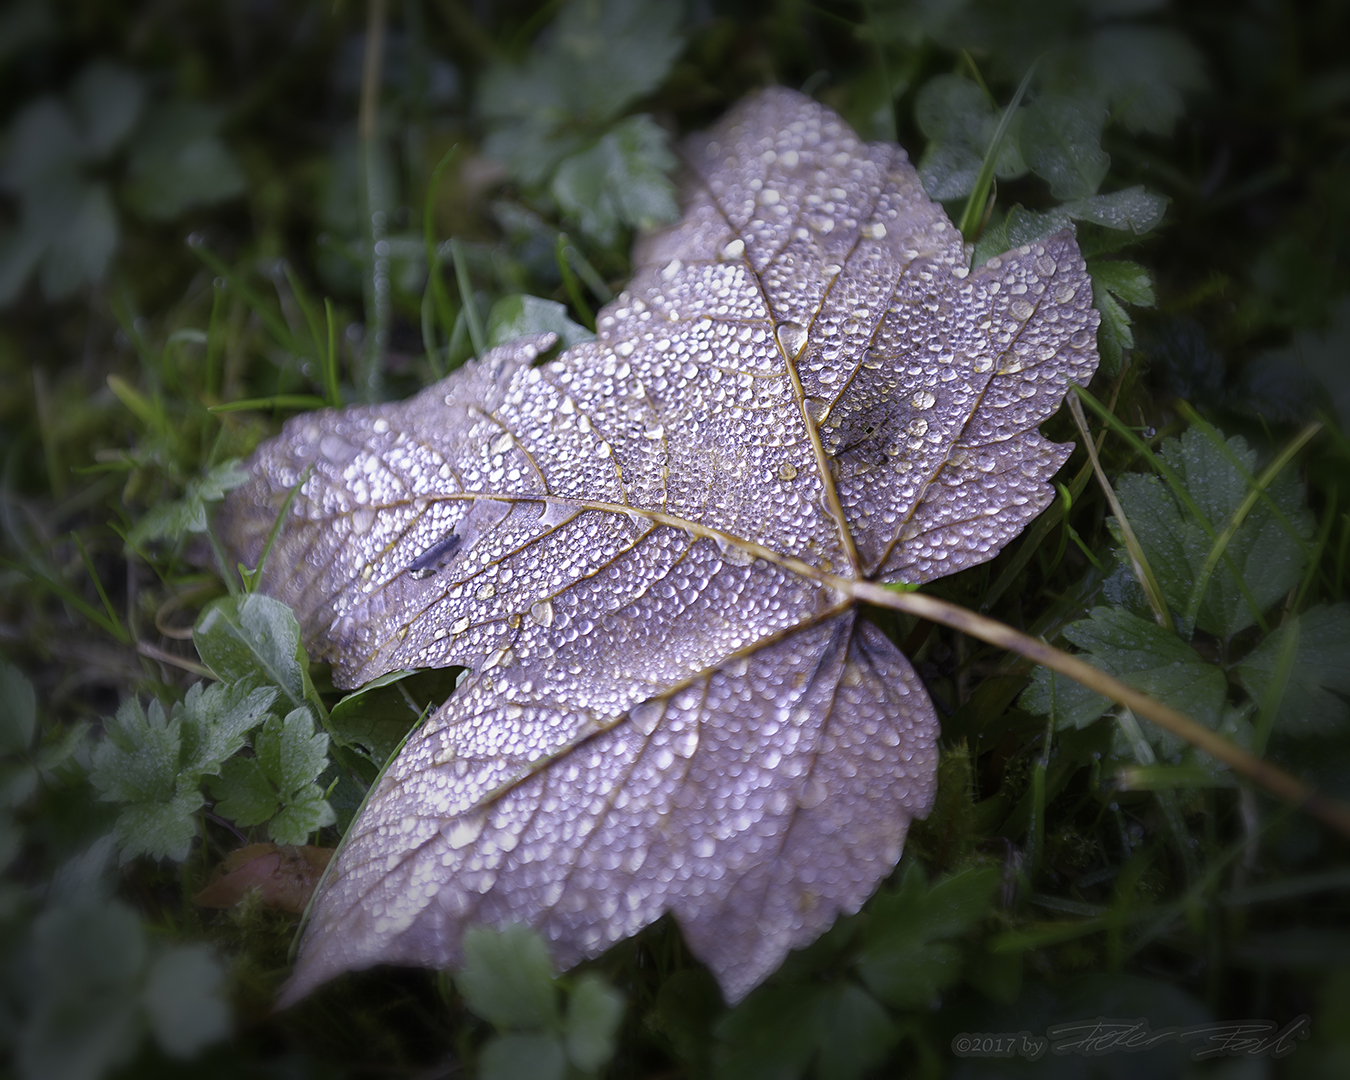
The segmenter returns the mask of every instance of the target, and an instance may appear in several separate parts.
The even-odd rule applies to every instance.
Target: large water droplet
[[[479,813],[472,816],[453,819],[441,825],[440,832],[452,849],[459,850],[473,843],[482,833],[486,819],[484,814]]]
[[[776,331],[778,339],[784,353],[790,360],[796,358],[806,343],[808,335],[807,329],[796,322],[786,322],[779,325]]]
[[[653,699],[635,706],[630,712],[630,719],[637,730],[644,736],[650,736],[654,731],[665,713],[666,705],[665,701],[661,699]]]

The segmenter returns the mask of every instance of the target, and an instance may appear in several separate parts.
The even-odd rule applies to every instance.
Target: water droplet
[[[461,634],[468,629],[471,623],[469,618],[462,617],[452,624],[451,628],[451,632],[456,635]]]
[[[744,241],[740,239],[734,239],[724,246],[720,254],[722,259],[727,261],[739,259],[744,256],[745,246]]]
[[[373,525],[375,518],[375,514],[373,510],[366,508],[361,508],[354,512],[351,519],[353,532],[360,536],[369,532]]]
[[[546,499],[542,501],[542,508],[537,523],[542,527],[550,528],[558,526],[573,517],[578,511],[569,504],[560,500]]]
[[[788,359],[794,359],[799,354],[806,343],[808,335],[806,328],[795,322],[786,322],[779,325],[776,331],[779,343]]]
[[[778,476],[780,480],[786,481],[790,481],[796,478],[798,471],[794,465],[790,462],[785,462],[778,468]]]
[[[759,200],[762,205],[769,206],[775,205],[779,202],[780,198],[779,192],[775,189],[771,188],[766,188],[759,194]]]
[[[1033,305],[1021,297],[1013,301],[1010,307],[1013,317],[1021,321],[1025,321],[1030,318],[1034,310]]]
[[[635,706],[630,712],[630,719],[637,730],[644,736],[650,736],[655,730],[665,712],[666,704],[663,699],[652,699]]]
[[[674,753],[685,759],[691,758],[699,745],[699,731],[697,726],[691,724],[683,730],[676,733],[672,740],[671,747]]]
[[[802,793],[798,801],[800,807],[804,809],[812,809],[824,803],[829,795],[828,788],[819,778],[811,777],[804,786]]]
[[[496,439],[491,445],[491,450],[493,454],[503,454],[512,448],[515,444],[514,436],[509,432],[505,432]]]
[[[915,393],[911,398],[911,402],[914,407],[921,410],[926,410],[932,408],[936,401],[935,395],[928,391],[924,390]]]
[[[662,279],[667,282],[671,281],[679,272],[682,268],[682,261],[678,258],[673,258],[661,272]]]
[[[496,595],[496,588],[494,583],[489,581],[480,586],[475,593],[476,599],[483,601],[490,599]]]
[[[482,833],[487,817],[480,813],[469,817],[460,817],[444,823],[439,831],[452,849],[459,850],[473,843]]]
[[[532,604],[530,610],[530,616],[537,624],[546,627],[551,626],[554,620],[554,610],[550,599],[545,598]]]
[[[907,428],[910,435],[917,437],[924,435],[928,431],[929,425],[928,421],[921,417],[911,421]]]
[[[887,234],[886,226],[880,222],[872,222],[862,228],[862,234],[865,238],[877,240],[883,239]]]

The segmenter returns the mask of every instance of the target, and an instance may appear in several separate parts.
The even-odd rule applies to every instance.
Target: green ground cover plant
[[[1089,662],[1332,800],[1350,801],[1350,529],[1346,485],[1350,326],[1350,71],[1335,46],[1350,30],[1340,5],[926,2],[685,4],[651,0],[476,5],[453,0],[236,6],[19,2],[0,8],[0,582],[0,1058],[17,1077],[179,1076],[794,1077],[1079,1075],[1338,1076],[1350,1065],[1350,866],[1331,802],[1310,814],[1173,732],[1050,668],[917,613],[925,596],[975,611]],[[745,93],[777,82],[837,109],[865,139],[900,141],[965,238],[973,267],[1004,250],[1074,227],[1101,315],[1099,373],[1044,429],[1077,450],[1055,479],[1058,499],[994,560],[868,610],[922,676],[942,721],[936,804],[882,889],[732,1008],[667,918],[572,972],[554,972],[538,934],[472,930],[457,971],[379,968],[333,981],[288,1011],[274,1012],[306,900],[386,763],[463,677],[461,669],[398,671],[347,693],[307,654],[292,610],[257,590],[261,569],[234,560],[213,524],[219,503],[248,480],[239,463],[286,418],[314,408],[403,399],[495,345],[535,332],[583,342],[630,274],[633,236],[678,218],[679,137],[707,127]],[[1147,1019],[1154,1030],[1264,1017],[1281,1026],[1310,1017],[1292,1055],[1202,1060],[1177,1041],[1137,1055],[975,1058],[953,1051],[962,1032],[1032,1032],[1099,1016]]]

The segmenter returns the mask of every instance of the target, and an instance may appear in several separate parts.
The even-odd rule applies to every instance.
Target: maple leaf
[[[528,923],[544,933],[561,967],[595,955],[669,911],[734,1002],[843,913],[856,911],[898,861],[910,819],[927,814],[935,792],[937,716],[905,656],[863,614],[839,581],[923,583],[991,558],[1053,499],[1048,480],[1070,453],[1037,433],[1072,381],[1086,384],[1097,364],[1091,282],[1068,231],[969,269],[961,235],[924,192],[902,148],[861,142],[835,113],[794,92],[771,88],[739,105],[712,131],[688,141],[684,219],[638,244],[631,286],[599,315],[597,337],[539,365],[550,334],[498,347],[407,402],[296,416],[248,464],[254,479],[228,496],[222,524],[234,551],[253,566],[292,487],[299,486],[262,577],[262,588],[295,608],[312,655],[331,661],[337,684],[351,687],[399,668],[464,665],[474,672],[411,740],[372,793],[318,899],[285,999],[293,1000],[339,972],[385,962],[444,967],[457,963],[466,926]]]

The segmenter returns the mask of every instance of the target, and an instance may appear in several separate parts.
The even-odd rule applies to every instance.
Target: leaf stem
[[[820,580],[857,599],[941,623],[1063,674],[1188,742],[1279,797],[1297,805],[1346,836],[1350,836],[1350,808],[1315,792],[1305,783],[1243,749],[1167,705],[1136,690],[1078,658],[984,616],[920,592],[895,592],[870,582],[853,581],[822,574]]]

